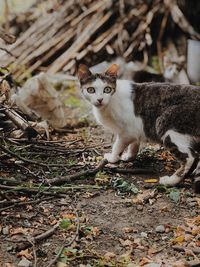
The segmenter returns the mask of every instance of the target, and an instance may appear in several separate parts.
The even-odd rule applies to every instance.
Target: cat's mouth
[[[102,107],[103,105],[103,103],[95,103],[94,106],[98,108]]]

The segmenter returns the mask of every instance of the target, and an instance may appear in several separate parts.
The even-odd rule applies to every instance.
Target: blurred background
[[[196,0],[134,0],[99,0],[95,1],[89,0],[48,0],[44,1],[38,0],[0,0],[0,17],[1,29],[16,37],[16,41],[12,43],[6,42],[5,38],[0,39],[0,65],[11,70],[14,78],[20,82],[42,71],[53,74],[60,72],[75,75],[78,64],[85,63],[94,71],[101,72],[112,62],[118,63],[120,67],[120,77],[124,78],[133,79],[137,82],[154,81],[165,81],[179,83],[200,83],[200,46],[199,42],[200,36],[200,2]]]

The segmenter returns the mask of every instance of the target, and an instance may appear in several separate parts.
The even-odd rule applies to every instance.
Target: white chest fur
[[[99,109],[93,106],[93,112],[96,119],[98,123],[99,123],[116,135],[121,135],[131,139],[144,140],[145,138],[142,119],[136,116],[135,116],[133,100],[132,99],[132,93],[133,87],[131,82],[126,80],[118,80],[115,94],[112,97],[110,102],[108,106],[102,109]]]

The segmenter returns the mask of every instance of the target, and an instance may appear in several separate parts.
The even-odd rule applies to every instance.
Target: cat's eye
[[[107,93],[108,94],[112,92],[112,88],[108,86],[104,88],[104,93]]]
[[[87,90],[87,92],[91,94],[95,93],[95,88],[93,87],[88,87]]]

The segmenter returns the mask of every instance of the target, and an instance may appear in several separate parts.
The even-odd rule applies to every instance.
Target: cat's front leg
[[[125,150],[127,151],[124,151],[121,157],[121,160],[124,161],[130,161],[135,159],[137,155],[139,148],[139,144],[138,142],[134,142],[130,144],[129,144],[127,149]]]
[[[113,163],[115,163],[119,161],[120,160],[120,156],[121,154],[125,149],[127,145],[127,142],[122,138],[118,136],[117,137],[114,144],[113,143],[112,152],[110,153],[106,153],[104,156],[104,158],[108,160],[108,162]]]

